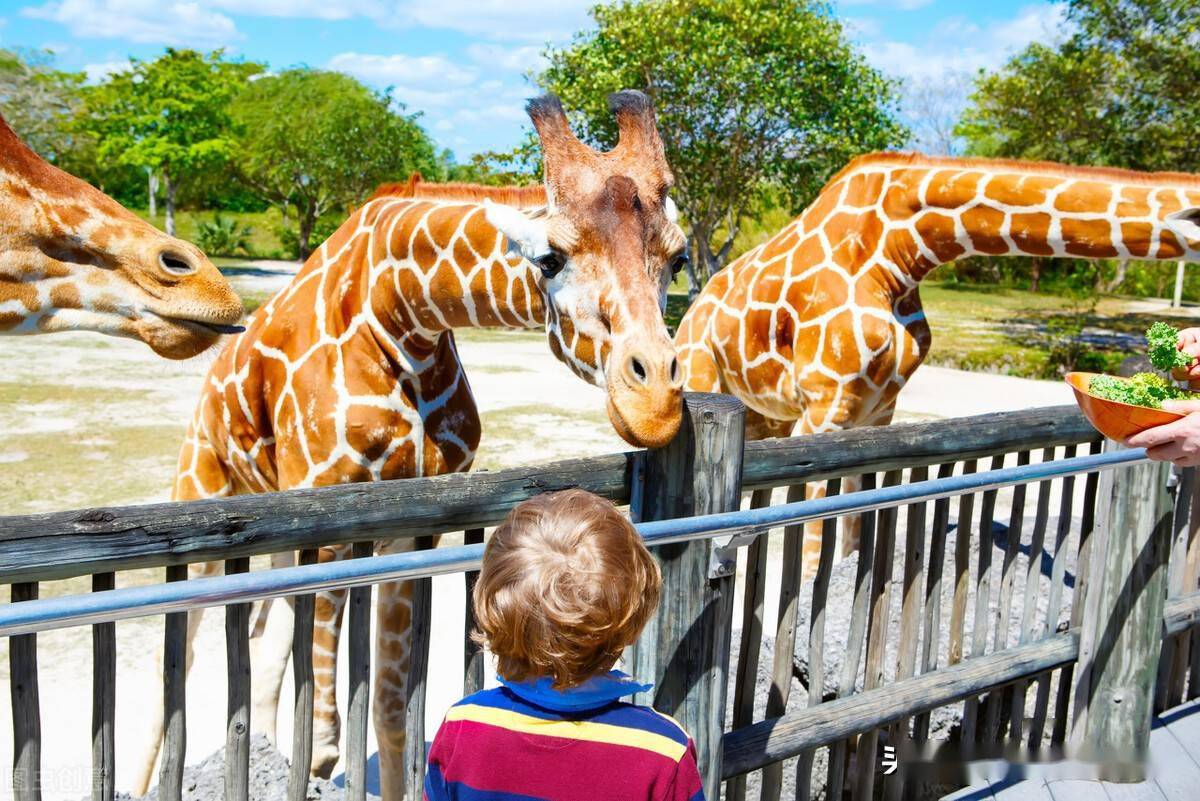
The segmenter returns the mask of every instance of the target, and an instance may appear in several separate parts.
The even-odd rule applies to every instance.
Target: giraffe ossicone
[[[890,423],[898,393],[928,353],[932,338],[919,297],[919,281],[940,264],[972,255],[1200,261],[1200,176],[1001,160],[944,158],[886,153],[859,157],[832,178],[801,215],[762,245],[744,254],[714,276],[682,320],[676,339],[689,389],[732,393],[747,405],[748,438],[765,438],[833,430]],[[806,526],[803,554],[805,575],[816,572],[822,527]],[[856,518],[844,526],[843,553],[857,546]]]
[[[221,334],[236,332],[243,313],[242,303],[216,267],[194,245],[161,232],[89,184],[49,164],[22,143],[8,124],[0,117],[0,334],[17,335],[82,330],[141,340],[164,358],[191,358],[215,343]]]
[[[420,193],[416,180],[379,191],[316,250],[292,282],[251,316],[246,332],[230,340],[212,365],[180,455],[173,497],[180,500],[436,474],[469,469],[480,440],[480,419],[452,337],[454,329],[469,327],[544,328],[552,353],[582,379],[606,389],[609,417],[617,433],[636,446],[662,446],[674,436],[682,420],[682,377],[662,315],[667,287],[687,240],[667,212],[667,192],[673,183],[649,101],[638,92],[620,92],[609,99],[621,135],[612,151],[598,152],[576,139],[556,98],[533,99],[527,107],[543,148],[545,193],[467,186]],[[381,789],[386,800],[401,798],[412,590],[404,583],[379,586],[373,713],[380,750]],[[345,592],[318,595],[314,641],[314,773],[328,776],[338,758],[340,723],[334,690],[337,647]],[[265,629],[277,634],[256,644],[253,727],[273,734],[280,683],[290,647],[290,625],[271,625],[288,606],[274,603]],[[147,789],[163,730],[159,718],[149,728],[152,743],[134,789]],[[379,551],[408,549],[406,541],[378,543]],[[323,559],[345,556],[345,547],[323,549]],[[537,200],[531,209],[490,201]],[[216,571],[213,565],[194,567],[196,573]]]

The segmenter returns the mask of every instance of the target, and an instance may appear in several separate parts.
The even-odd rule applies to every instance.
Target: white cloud
[[[358,16],[381,18],[387,13],[388,4],[379,0],[209,0],[208,5],[236,14],[254,16],[308,18],[331,20],[349,19]]]
[[[528,121],[524,112],[525,99],[535,91],[518,80],[507,80],[515,66],[537,49],[509,48],[471,45],[466,59],[454,60],[443,55],[411,56],[400,54],[383,55],[348,52],[333,57],[327,64],[328,68],[344,72],[376,87],[394,87],[394,97],[411,111],[423,113],[422,123],[427,129],[436,132],[440,141],[459,147],[470,141],[485,142],[490,138],[486,132],[499,128],[517,130]]]
[[[537,42],[564,41],[575,31],[585,26],[588,21],[587,11],[596,0],[440,0],[433,2],[426,0],[399,0],[394,9],[400,22],[410,22],[427,27],[447,29],[490,40]]]
[[[402,54],[380,55],[349,52],[335,55],[328,63],[328,68],[346,73],[377,87],[394,87],[394,97],[413,110],[450,107],[462,101],[462,90],[474,86],[478,80],[478,71],[441,55],[413,56]]]
[[[83,70],[86,76],[86,82],[89,84],[95,84],[100,82],[110,75],[126,71],[130,68],[130,63],[127,59],[123,61],[111,61],[88,64],[84,66]]]
[[[860,40],[877,38],[883,34],[883,25],[878,19],[871,17],[847,17],[840,19],[851,37]]]
[[[868,41],[863,53],[877,67],[894,76],[911,79],[933,79],[939,76],[957,72],[975,72],[981,69],[994,69],[1032,41],[1054,41],[1064,33],[1066,22],[1064,9],[1060,4],[1047,4],[1023,6],[1014,18],[984,27],[959,17],[946,18],[933,25],[926,42]]]
[[[522,75],[532,71],[540,71],[546,67],[546,61],[542,55],[543,47],[539,45],[509,46],[494,43],[474,42],[466,48],[467,55],[475,62],[484,67],[492,69],[498,67]]]
[[[934,0],[841,0],[837,5],[850,7],[859,6],[870,6],[889,5],[895,9],[907,11],[915,10],[926,7],[931,4]]]
[[[329,62],[329,68],[350,74],[372,83],[425,88],[435,88],[446,85],[460,86],[472,83],[477,78],[477,73],[441,55],[413,56],[402,54],[381,55],[346,52],[334,56]]]
[[[224,45],[241,37],[233,21],[225,15],[194,2],[184,2],[180,0],[55,0],[41,5],[23,8],[21,13],[28,17],[62,23],[73,36],[81,38],[116,38],[135,42],[171,45]]]

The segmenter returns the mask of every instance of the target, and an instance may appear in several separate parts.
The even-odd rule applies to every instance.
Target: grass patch
[[[55,414],[76,408],[136,408],[146,400],[140,393],[107,389],[99,390],[67,385],[0,383],[0,407],[5,413],[4,436],[0,436],[0,515],[23,514],[84,507],[127,504],[166,494],[172,485],[177,451],[185,432],[185,425],[122,425],[106,420],[103,425],[70,425],[70,420]],[[127,420],[138,420],[134,413]]]
[[[482,433],[481,446],[475,461],[474,468],[492,470],[565,458],[578,454],[581,445],[586,446],[588,439],[607,442],[607,438],[616,436],[608,417],[602,412],[580,410],[568,412],[559,407],[539,404],[523,404],[483,413],[481,417]],[[608,447],[601,450],[619,450],[619,447]]]
[[[1164,314],[1129,311],[1127,302],[1116,298],[1080,299],[999,287],[925,282],[919,290],[934,340],[928,362],[956,368],[1051,380],[1071,369],[1114,372],[1126,357],[1145,351],[1141,334]]]
[[[232,218],[243,226],[250,226],[251,230],[249,238],[250,252],[241,257],[268,258],[282,258],[283,249],[278,234],[281,223],[281,216],[279,210],[274,208],[263,212],[219,212],[223,218]],[[180,210],[175,211],[176,236],[191,242],[195,242],[200,224],[212,221],[215,212],[195,210]],[[136,214],[157,227],[165,230],[165,213],[161,207],[157,216],[152,219],[146,209],[134,210]],[[215,254],[219,256],[231,256],[236,258],[236,254]]]

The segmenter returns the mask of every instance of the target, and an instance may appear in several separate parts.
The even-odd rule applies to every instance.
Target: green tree
[[[972,153],[1125,167],[1134,169],[1200,171],[1200,142],[1194,133],[1200,125],[1200,47],[1200,17],[1192,0],[1068,0],[1068,17],[1075,23],[1074,33],[1057,45],[1032,44],[993,73],[981,73],[958,129]]]
[[[979,75],[956,132],[967,141],[967,152],[972,155],[1057,161],[1067,163],[1099,165],[1113,163],[1114,118],[1107,113],[1115,82],[1121,81],[1121,68],[1112,55],[1071,42],[1058,48],[1033,43],[996,73]]]
[[[441,164],[431,141],[412,116],[399,112],[389,93],[375,93],[354,79],[342,73],[295,69],[251,82],[232,104],[230,111],[239,130],[237,165],[245,180],[262,196],[286,209],[294,209],[298,220],[299,257],[306,259],[311,250],[310,237],[319,218],[328,212],[339,211],[367,196],[380,182],[402,180],[415,170],[431,181],[442,178]]]
[[[997,70],[977,76],[973,95],[955,131],[966,140],[968,154],[1050,160],[1076,164],[1116,166],[1142,170],[1200,171],[1200,143],[1194,133],[1200,122],[1200,97],[1194,90],[1200,82],[1200,19],[1193,0],[1067,0],[1067,14],[1073,24],[1071,34],[1054,45],[1032,44]],[[1122,285],[1137,289],[1139,275],[1162,273],[1161,266],[1132,267],[1123,260],[1112,264],[1053,260],[1045,265],[1033,259],[1019,261],[1035,290],[1043,272],[1055,278],[1090,274],[1096,291],[1114,291]]]
[[[84,92],[84,111],[79,117],[81,129],[96,138],[99,158],[156,172],[160,178],[166,201],[165,229],[173,235],[176,194],[180,183],[223,166],[234,152],[234,138],[229,111],[230,102],[246,84],[249,78],[263,69],[259,64],[227,61],[220,50],[205,55],[196,51],[168,49],[164,55],[153,61],[131,60],[130,70],[112,74],[104,82]]]
[[[673,195],[691,231],[695,268],[689,267],[689,288],[692,295],[725,262],[744,222],[772,197],[797,210],[814,195],[828,175],[858,153],[900,144],[907,136],[895,117],[895,86],[870,67],[849,42],[843,27],[826,4],[812,0],[625,0],[591,10],[596,27],[577,34],[568,47],[546,51],[550,63],[537,82],[560,96],[567,108],[576,110],[582,134],[602,145],[615,142],[615,122],[606,109],[606,94],[625,88],[642,89],[654,100],[668,160],[677,180]]]
[[[521,145],[511,151],[503,152],[489,151],[473,154],[467,163],[459,164],[448,150],[444,153],[442,159],[445,166],[446,180],[497,186],[517,186],[537,184],[542,178],[539,146],[536,140],[529,131]]]
[[[1114,118],[1113,132],[1108,144],[1112,163],[1136,169],[1166,169],[1200,172],[1200,141],[1195,134],[1200,125],[1200,45],[1200,14],[1193,0],[1068,0],[1068,16],[1080,28],[1072,40],[1080,47],[1107,54],[1119,65],[1118,79],[1110,81],[1111,97],[1106,113]]]
[[[53,53],[46,51],[19,51],[0,49],[0,107],[6,120],[28,146],[48,161],[59,162],[77,145],[70,124],[81,102],[80,91],[84,77],[81,73],[71,73],[55,69]]]

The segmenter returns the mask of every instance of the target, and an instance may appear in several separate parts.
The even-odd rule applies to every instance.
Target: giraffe
[[[781,231],[716,274],[682,320],[676,340],[688,390],[725,391],[747,404],[747,438],[759,439],[890,423],[898,393],[927,355],[932,340],[919,297],[919,282],[936,266],[961,257],[984,254],[1083,258],[1200,259],[1200,176],[1067,166],[1057,164],[884,153],[860,156],[833,177],[805,211]],[[802,551],[804,575],[814,574],[819,559],[821,526],[806,526]],[[856,520],[843,529],[842,554],[857,548]],[[810,484],[810,498],[823,490]]]
[[[620,132],[617,145],[600,154],[574,137],[558,99],[543,95],[526,106],[541,144],[545,168],[545,205],[532,211],[492,201],[507,191],[472,186],[458,193],[468,200],[404,198],[383,191],[358,210],[315,252],[290,284],[250,317],[245,333],[229,341],[212,367],[180,455],[173,497],[180,500],[446,473],[469,469],[481,436],[479,416],[456,352],[452,329],[470,327],[545,328],[551,352],[581,379],[606,389],[609,421],[621,436],[636,447],[661,447],[677,432],[682,416],[682,375],[663,318],[667,286],[686,258],[686,241],[667,193],[673,182],[647,96],[626,90],[608,98]],[[384,799],[402,799],[411,586],[387,583],[379,586],[373,710]],[[345,592],[318,595],[314,638],[315,708],[313,773],[328,776],[337,760],[340,722],[335,697],[336,651]],[[258,650],[269,676],[254,681],[253,724],[273,733],[279,689],[289,647],[288,637],[276,637]],[[151,725],[152,748],[134,787],[145,792],[162,736],[161,716]],[[412,542],[377,542],[379,553],[409,550]],[[321,559],[342,558],[346,548],[323,548]],[[197,565],[192,575],[212,574],[217,565]],[[200,618],[194,613],[189,621],[189,643]]]
[[[163,358],[188,359],[213,345],[221,334],[242,330],[235,325],[243,314],[242,303],[219,272],[196,246],[162,233],[89,184],[49,164],[22,143],[7,122],[0,118],[0,334],[34,334],[83,329],[142,341]]]

